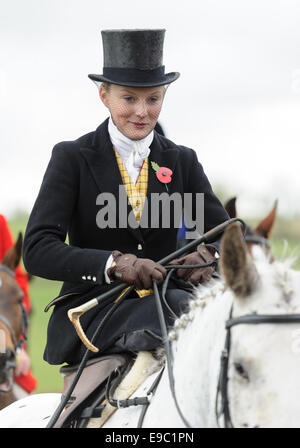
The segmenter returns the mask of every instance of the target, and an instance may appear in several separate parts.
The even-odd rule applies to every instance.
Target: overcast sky
[[[279,213],[292,219],[296,213],[300,214],[300,24],[300,0],[152,0],[145,2],[130,0],[113,0],[106,2],[99,0],[0,0],[0,112],[1,116],[0,149],[0,194],[1,212],[10,215],[17,209],[31,210],[54,145],[59,141],[72,140],[95,129],[107,116],[107,111],[98,98],[96,87],[87,77],[88,73],[102,73],[102,46],[100,30],[114,28],[166,28],[164,60],[167,72],[179,71],[182,75],[168,90],[160,120],[169,138],[177,143],[194,148],[213,186],[218,189],[223,186],[228,196],[237,194],[240,214],[262,214],[271,208],[275,199],[279,199]]]

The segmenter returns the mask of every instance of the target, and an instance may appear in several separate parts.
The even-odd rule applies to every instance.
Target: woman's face
[[[108,90],[102,85],[99,92],[101,100],[109,110],[113,119],[114,123],[122,134],[133,140],[139,140],[145,138],[154,128],[159,116],[162,106],[165,93],[165,89],[163,86],[146,88],[140,88],[122,86],[111,84]]]

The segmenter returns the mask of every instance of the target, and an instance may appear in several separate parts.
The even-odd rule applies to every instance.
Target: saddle
[[[101,415],[102,408],[97,407],[98,402],[102,402],[105,397],[105,384],[107,379],[112,372],[119,369],[124,373],[133,361],[132,357],[126,354],[114,354],[112,355],[105,355],[89,360],[80,377],[73,391],[70,399],[54,426],[54,428],[71,427],[73,421],[85,419]],[[65,366],[61,367],[60,372],[64,379],[62,395],[62,399],[72,382],[76,374],[79,364],[72,366]]]
[[[75,422],[80,422],[81,427],[101,427],[116,410],[116,408],[106,401],[106,387],[109,377],[117,370],[122,379],[114,392],[114,398],[121,400],[126,399],[132,395],[141,385],[149,375],[161,369],[162,365],[162,361],[153,356],[152,352],[148,351],[140,351],[135,359],[130,355],[125,353],[121,354],[115,354],[103,356],[89,360],[79,379],[73,391],[70,399],[54,426],[54,428],[70,427]],[[73,379],[78,369],[78,365],[74,366],[63,366],[60,371],[64,378],[64,382],[62,400]]]
[[[130,369],[127,370],[121,381],[116,383],[118,387],[112,387],[113,391],[113,400],[117,405],[117,406],[111,401],[107,402],[106,400],[102,403],[103,407],[103,411],[99,417],[89,419],[86,425],[87,428],[98,428],[102,427],[112,414],[116,411],[118,407],[128,407],[126,406],[120,406],[121,402],[130,402],[131,400],[133,406],[149,404],[149,400],[148,397],[136,397],[128,401],[128,397],[132,396],[148,377],[154,373],[159,371],[163,371],[164,358],[160,359],[153,355],[152,351],[140,351]],[[156,379],[149,392],[153,393],[152,391],[156,389],[158,383],[157,379],[160,380],[160,373],[156,378]]]

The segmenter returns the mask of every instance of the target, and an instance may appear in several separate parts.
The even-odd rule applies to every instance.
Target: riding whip
[[[114,302],[120,300],[126,291],[126,297],[130,291],[134,289],[133,285],[130,286],[126,283],[119,283],[119,284],[105,293],[97,297],[92,299],[81,305],[75,308],[71,308],[68,312],[68,316],[81,340],[88,349],[94,352],[98,352],[100,350],[90,342],[83,331],[80,321],[80,317],[88,311],[101,304],[113,295],[120,294]],[[241,223],[245,233],[246,226],[243,220],[236,218],[232,218],[222,223],[205,233],[199,238],[192,241],[169,255],[158,261],[161,265],[165,265],[174,259],[193,249],[201,243],[207,243],[213,240],[218,234],[222,233],[229,224],[237,221]]]

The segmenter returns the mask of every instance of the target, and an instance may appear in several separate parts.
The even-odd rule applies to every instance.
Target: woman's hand
[[[191,253],[183,257],[173,260],[168,265],[197,265],[209,263],[215,261],[216,259],[213,253],[215,253],[215,248],[202,245],[197,246],[197,251]],[[215,269],[214,265],[210,266],[204,267],[177,269],[177,277],[189,282],[193,283],[195,286],[199,283],[205,284],[210,280],[213,274]]]
[[[118,251],[114,251],[113,254],[114,262],[107,272],[108,276],[112,279],[117,279],[127,283],[132,284],[138,289],[148,289],[152,287],[153,279],[159,284],[162,283],[167,273],[166,269],[161,265],[149,259],[143,258],[139,258],[132,254],[123,254]]]

